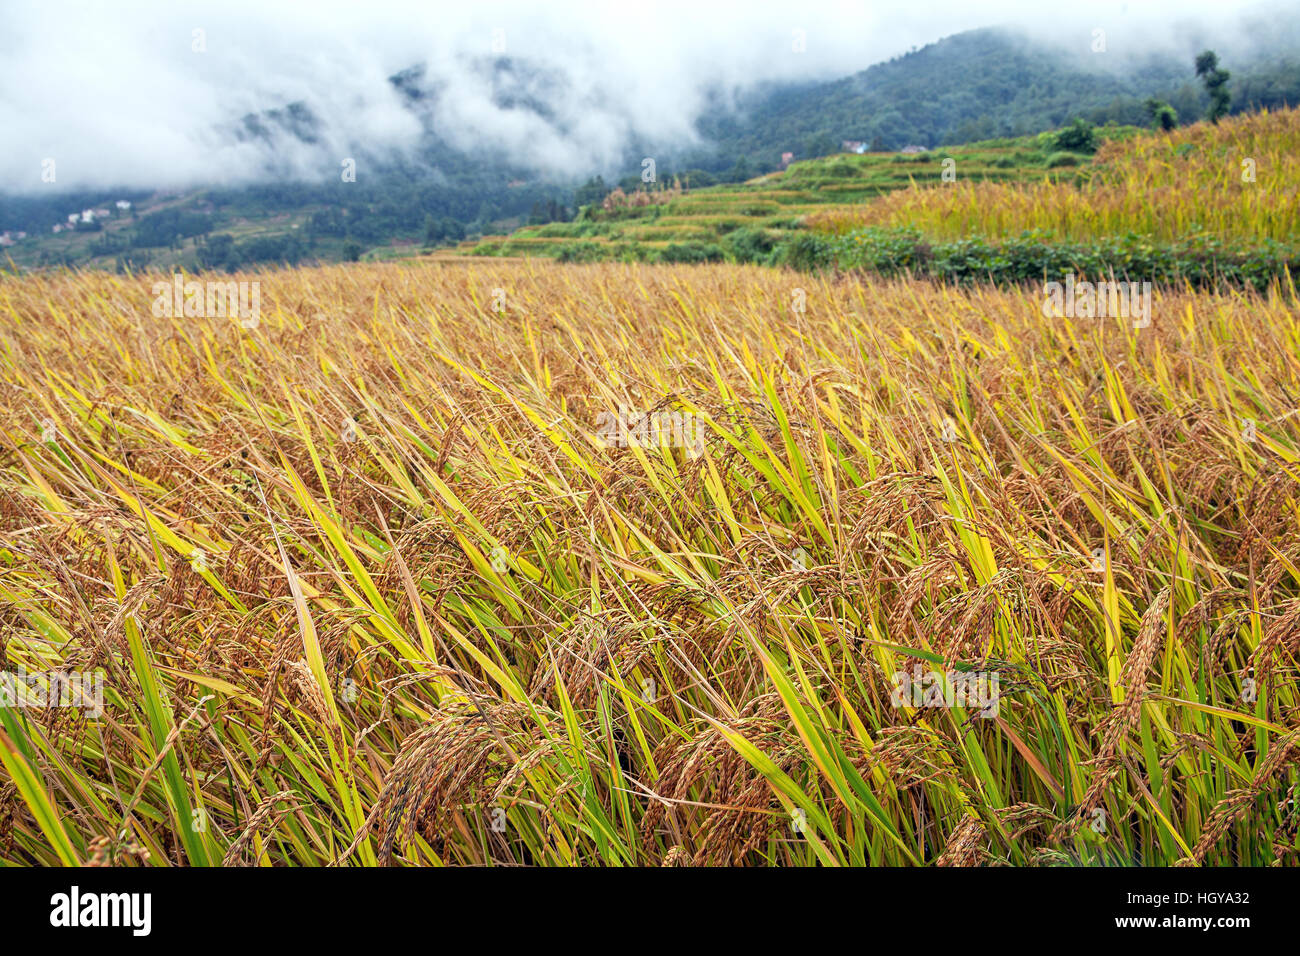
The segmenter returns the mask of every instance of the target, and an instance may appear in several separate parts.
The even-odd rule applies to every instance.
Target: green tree
[[[426,214],[424,221],[424,236],[426,244],[435,244],[443,239],[443,231],[440,222],[431,214]]]
[[[745,181],[753,177],[754,173],[753,168],[746,157],[741,156],[735,163],[725,176],[725,180],[732,183]]]
[[[830,132],[822,131],[806,138],[802,145],[803,156],[811,158],[817,158],[833,154],[839,151],[840,144]]]
[[[1196,75],[1201,78],[1210,97],[1210,106],[1206,115],[1211,122],[1217,125],[1219,119],[1228,113],[1231,97],[1226,87],[1230,72],[1218,68],[1218,56],[1211,50],[1205,50],[1195,58]]]
[[[1071,126],[1067,127],[1055,136],[1054,141],[1056,149],[1075,152],[1090,153],[1095,152],[1097,148],[1097,141],[1095,131],[1092,125],[1081,118],[1076,118]]]
[[[575,191],[574,204],[579,207],[590,204],[600,204],[612,189],[605,182],[602,176],[597,175],[589,180]]]
[[[1146,109],[1154,125],[1166,132],[1171,131],[1178,126],[1178,114],[1170,104],[1153,97],[1146,101]]]

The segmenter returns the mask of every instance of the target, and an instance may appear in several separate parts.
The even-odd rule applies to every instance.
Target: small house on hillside
[[[846,140],[842,142],[842,151],[853,153],[862,154],[867,151],[867,144],[862,141]]]
[[[794,156],[793,152],[786,151],[781,154],[781,165],[783,168],[788,166],[793,160]]]

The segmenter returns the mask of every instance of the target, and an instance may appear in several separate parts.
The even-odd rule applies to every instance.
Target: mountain
[[[403,155],[360,153],[366,172],[355,181],[303,182],[298,175],[305,149],[318,169],[338,169],[337,146],[306,104],[285,102],[244,117],[220,132],[238,142],[258,142],[272,159],[261,184],[151,194],[148,190],[115,190],[0,198],[0,233],[27,233],[1,251],[23,266],[72,265],[236,268],[243,263],[409,254],[419,247],[534,223],[572,219],[581,203],[600,202],[613,187],[640,188],[642,156],[656,156],[661,183],[688,171],[691,187],[739,181],[780,168],[783,152],[801,160],[837,153],[843,140],[860,140],[879,152],[914,145],[933,147],[1041,132],[1081,116],[1095,123],[1147,124],[1146,98],[1167,100],[1185,123],[1201,117],[1206,100],[1191,63],[1204,38],[1188,36],[1179,48],[1137,56],[1063,49],[1011,31],[991,28],[960,33],[836,81],[711,90],[711,104],[697,123],[698,143],[627,142],[621,161],[559,181],[485,146],[468,150],[436,120],[440,98],[455,95],[419,63],[388,78],[423,132],[417,148]],[[565,75],[552,66],[501,56],[466,60],[462,71],[524,127],[567,135],[574,112]],[[1232,72],[1233,110],[1300,102],[1300,26],[1283,22],[1254,25],[1251,46],[1216,43],[1223,66]],[[71,213],[112,206],[116,199],[132,200],[132,213],[69,225]]]
[[[1171,103],[1184,123],[1201,118],[1206,100],[1191,66],[1197,47],[1189,42],[1185,56],[1166,52],[1116,64],[1103,52],[1083,51],[1070,55],[1009,30],[990,28],[958,34],[837,81],[756,90],[741,100],[739,111],[711,116],[699,125],[703,136],[715,143],[720,155],[747,156],[761,166],[774,167],[785,150],[805,159],[837,151],[843,139],[863,141],[877,150],[895,150],[911,144],[933,147],[1000,137],[1026,135],[1061,126],[1080,116],[1094,123],[1147,125],[1146,99],[1153,96]],[[1300,43],[1293,28],[1270,34],[1269,49],[1242,63],[1224,54],[1224,63],[1232,72],[1236,108],[1300,104]]]

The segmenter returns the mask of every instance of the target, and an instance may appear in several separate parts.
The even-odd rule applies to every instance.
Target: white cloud
[[[708,86],[740,87],[760,81],[838,77],[962,30],[999,23],[1020,24],[1040,41],[1087,49],[1093,27],[1104,27],[1116,59],[1175,36],[1178,22],[1214,23],[1220,37],[1242,10],[1216,1],[1102,3],[1077,16],[1019,0],[975,4],[946,0],[876,3],[711,2],[664,0],[640,4],[596,0],[451,5],[427,0],[315,0],[310,5],[260,0],[191,3],[17,0],[6,5],[0,60],[0,190],[27,191],[40,187],[41,160],[56,159],[59,186],[168,185],[233,182],[266,175],[312,179],[337,175],[339,159],[413,149],[421,131],[386,78],[421,61],[445,90],[434,128],[453,144],[491,148],[538,168],[577,175],[612,162],[631,137],[680,142],[690,136]],[[470,66],[493,55],[493,30],[503,30],[507,55],[554,68],[563,85],[541,94],[555,110],[554,124],[528,112],[494,107],[487,81]],[[274,151],[231,135],[242,115],[301,101],[323,122],[322,142],[314,149],[282,141]],[[205,30],[206,53],[192,51],[194,29]],[[791,49],[795,30],[805,31],[806,53]]]

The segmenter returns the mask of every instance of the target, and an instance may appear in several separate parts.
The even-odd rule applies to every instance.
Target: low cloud
[[[567,3],[430,4],[419,0],[318,1],[306,6],[237,0],[188,4],[21,1],[7,5],[0,47],[0,190],[25,193],[41,188],[42,160],[55,159],[58,187],[159,187],[337,176],[343,160],[417,155],[427,128],[458,149],[489,152],[541,173],[571,178],[611,166],[632,141],[687,144],[712,92],[741,90],[762,82],[819,79],[845,75],[951,34],[985,25],[1015,25],[1037,41],[1084,53],[1096,28],[1105,29],[1114,64],[1191,41],[1199,30],[1229,43],[1249,43],[1249,30],[1239,26],[1243,8],[1214,2],[1101,3],[1078,17],[1019,1],[974,5],[956,2],[782,4],[667,2],[649,4]],[[265,121],[263,135],[250,135],[244,118],[297,103],[311,116],[312,142],[306,142]],[[422,89],[438,93],[414,108],[388,77],[423,64]],[[504,77],[492,67],[501,56],[528,68]]]

